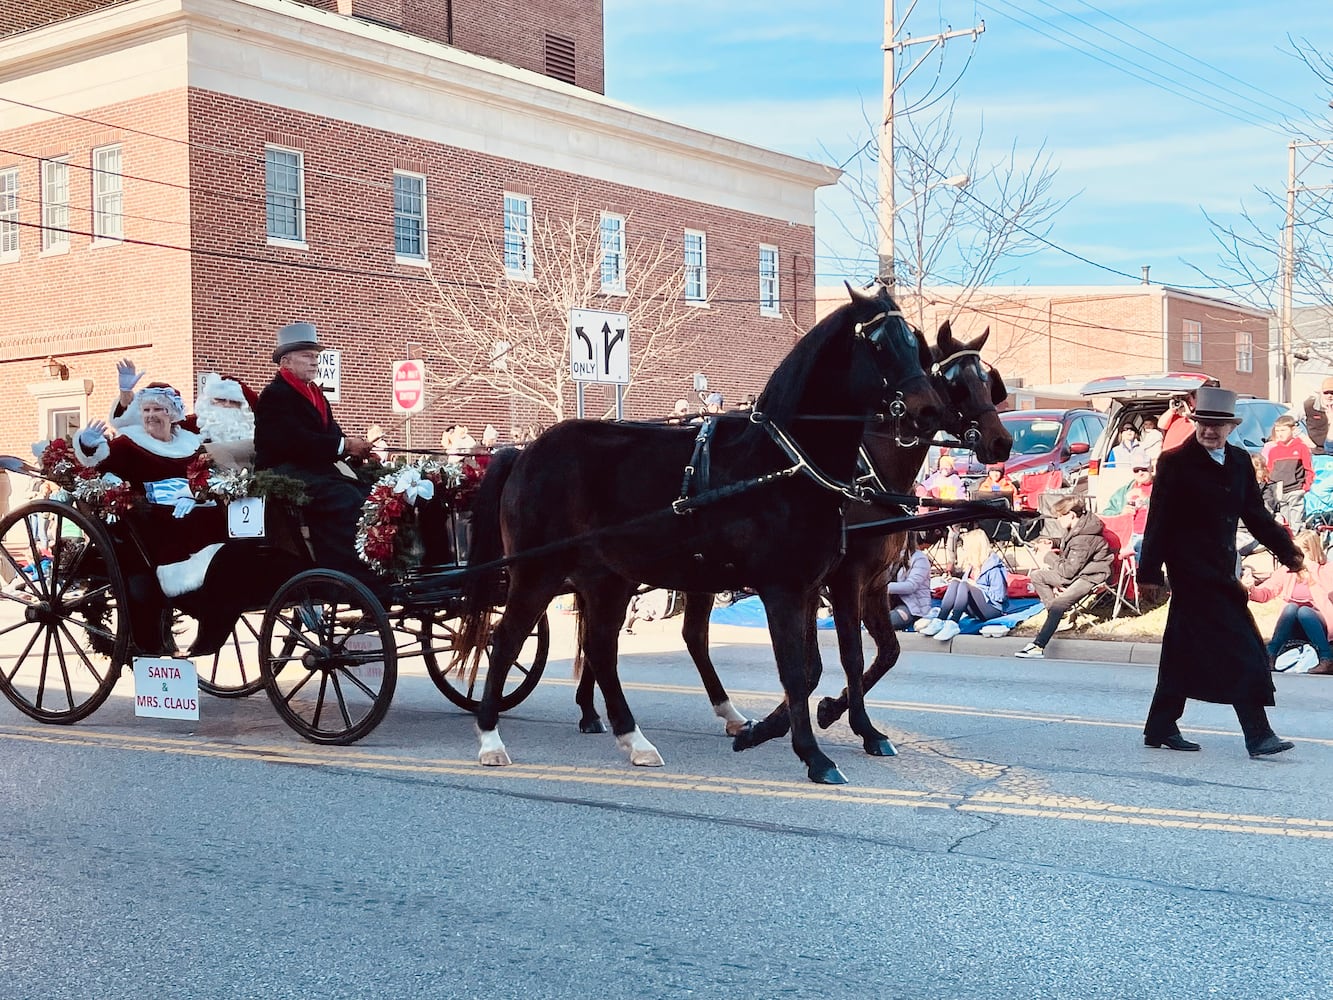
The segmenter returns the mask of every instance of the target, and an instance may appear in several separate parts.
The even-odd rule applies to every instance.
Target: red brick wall
[[[1269,397],[1269,324],[1267,319],[1225,309],[1209,303],[1180,298],[1171,298],[1168,307],[1169,354],[1171,370],[1204,372],[1218,379],[1224,387],[1240,393],[1265,398]],[[1202,338],[1202,364],[1185,364],[1184,359],[1184,325],[1187,320],[1200,323]],[[1247,331],[1253,336],[1252,373],[1237,372],[1237,333]]]
[[[129,0],[16,0],[0,5],[0,37],[118,4]]]
[[[42,362],[51,355],[68,366],[71,380],[91,379],[95,385],[89,404],[91,416],[105,416],[116,392],[115,360],[126,355],[149,367],[153,378],[167,378],[192,397],[190,347],[190,263],[189,248],[187,148],[169,137],[186,137],[184,90],[129,105],[90,109],[86,117],[104,121],[114,120],[147,134],[135,134],[70,118],[61,118],[0,134],[0,147],[27,155],[0,154],[0,169],[16,166],[20,169],[20,260],[0,265],[0,425],[0,452],[26,454],[30,443],[40,435],[37,400],[24,388],[47,381]],[[91,149],[119,142],[122,147],[126,243],[106,246],[91,246]],[[40,157],[69,157],[71,238],[69,252],[54,256],[41,256]]]
[[[416,304],[430,292],[420,268],[393,263],[391,182],[394,168],[427,175],[429,251],[441,281],[457,276],[447,263],[479,251],[489,254],[501,244],[503,191],[531,193],[534,215],[568,216],[576,205],[594,224],[601,209],[625,213],[629,242],[668,239],[679,249],[684,228],[704,229],[708,233],[709,280],[716,297],[711,308],[695,310],[702,344],[664,384],[632,386],[626,407],[630,416],[660,416],[688,389],[692,372],[703,371],[732,404],[761,388],[772,368],[813,320],[813,231],[806,227],[686,201],[204,92],[191,94],[193,130],[194,335],[196,367],[233,372],[259,384],[273,374],[268,355],[276,327],[299,318],[316,323],[328,343],[343,350],[343,402],[336,408],[346,429],[359,433],[373,419],[401,442],[401,420],[390,413],[389,362],[404,357],[407,344],[432,344]],[[264,229],[263,152],[266,141],[301,148],[305,155],[308,251],[267,246]],[[439,393],[429,410],[413,420],[414,444],[434,443],[444,425],[462,420],[476,433],[489,421],[507,438],[513,425],[534,419],[492,392],[467,400]],[[757,303],[757,247],[762,241],[780,247],[783,306],[791,318],[760,318]],[[452,378],[462,371],[428,348],[425,356],[433,377]],[[589,391],[589,415],[600,413],[603,389]],[[622,300],[608,297],[597,307],[618,310]],[[238,151],[236,156],[208,152],[215,147]]]
[[[576,58],[576,85],[604,94],[604,56],[603,11],[600,0],[453,0],[454,43],[457,47],[541,73],[545,73],[545,35],[551,33],[574,41]],[[426,0],[433,6],[444,0]]]

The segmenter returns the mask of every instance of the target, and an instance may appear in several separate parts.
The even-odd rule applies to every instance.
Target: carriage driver
[[[304,482],[311,501],[302,509],[318,565],[342,571],[372,585],[378,581],[355,552],[356,523],[370,488],[360,482],[345,460],[351,458],[365,461],[373,447],[366,439],[344,436],[320,387],[315,383],[321,346],[314,324],[299,321],[280,328],[271,360],[280,367],[275,377],[261,392],[255,414],[256,469],[269,469]]]

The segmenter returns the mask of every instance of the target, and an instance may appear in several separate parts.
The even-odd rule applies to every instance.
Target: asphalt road
[[[548,678],[500,727],[516,764],[504,769],[479,768],[470,718],[449,707],[419,670],[409,669],[385,724],[349,749],[309,745],[281,727],[263,695],[238,703],[206,699],[199,723],[134,719],[128,681],[92,719],[70,728],[43,727],[0,705],[0,998],[796,997],[1329,998],[1333,984],[1333,679],[1280,676],[1275,724],[1298,748],[1272,761],[1250,761],[1228,709],[1192,704],[1183,723],[1206,749],[1187,755],[1142,748],[1139,730],[1154,679],[1152,667],[914,654],[873,695],[872,711],[902,753],[872,760],[842,723],[822,738],[852,783],[840,789],[811,785],[786,742],[734,754],[679,649],[676,620],[642,625],[622,643],[623,671],[641,727],[666,757],[664,769],[630,768],[609,736],[578,735],[561,622]],[[763,633],[720,629],[714,652],[739,706],[755,715],[772,706],[778,686]]]

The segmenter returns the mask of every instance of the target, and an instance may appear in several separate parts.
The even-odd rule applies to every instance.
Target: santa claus
[[[220,467],[233,469],[252,465],[254,457],[254,407],[258,396],[238,379],[222,376],[216,373],[207,373],[196,408],[196,424],[209,454]]]

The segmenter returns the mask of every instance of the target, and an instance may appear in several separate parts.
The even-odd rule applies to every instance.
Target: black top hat
[[[295,322],[282,327],[277,333],[277,341],[272,357],[274,364],[279,363],[283,356],[293,351],[309,349],[322,350],[315,325],[307,322]]]

